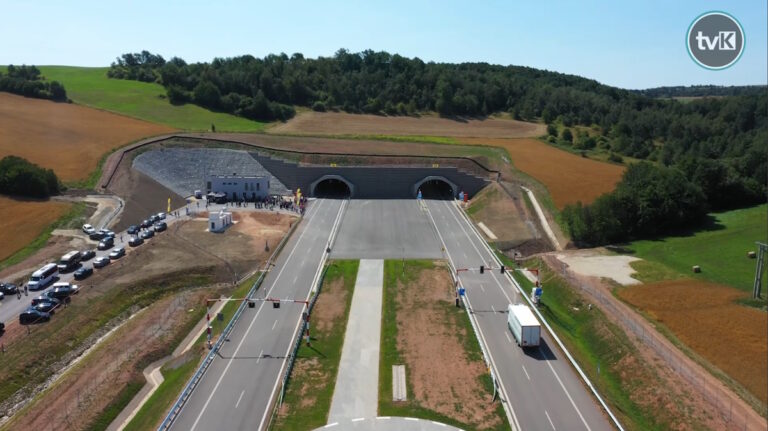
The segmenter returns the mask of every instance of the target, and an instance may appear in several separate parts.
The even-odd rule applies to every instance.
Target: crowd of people
[[[267,209],[271,210],[278,209],[296,212],[303,215],[306,207],[307,198],[303,196],[297,201],[295,196],[291,199],[286,199],[285,197],[277,195],[273,195],[262,198],[258,197],[253,201],[230,201],[223,204],[226,206],[242,208],[247,208],[252,205],[257,209]],[[210,200],[206,199],[205,202],[205,208],[208,209]],[[198,201],[197,205],[198,209],[200,205]]]

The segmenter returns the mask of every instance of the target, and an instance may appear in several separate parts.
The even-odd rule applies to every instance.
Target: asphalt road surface
[[[247,308],[234,327],[228,341],[223,344],[218,355],[186,403],[173,425],[173,429],[186,431],[205,430],[256,430],[265,428],[271,412],[269,407],[273,400],[294,335],[299,328],[303,304],[283,304],[278,310],[265,302],[257,302],[256,308]],[[311,202],[304,219],[286,244],[263,283],[257,298],[307,299],[314,279],[319,270],[333,226],[341,210],[343,201],[320,199]]]
[[[459,278],[465,288],[470,308],[477,320],[482,337],[490,353],[494,367],[502,386],[502,398],[507,400],[513,422],[513,429],[534,430],[609,430],[613,428],[592,396],[549,335],[543,330],[541,347],[524,350],[518,347],[507,325],[507,307],[509,303],[523,302],[513,284],[500,272],[491,255],[452,202],[446,201],[426,201],[441,241],[445,244],[447,256],[456,268],[477,268],[481,265],[497,267],[482,274],[477,271],[460,272]]]
[[[359,259],[419,259],[424,258],[441,259],[442,255],[439,241],[417,200],[411,199],[392,199],[364,200],[350,200],[346,212],[330,257],[340,259],[348,258]]]

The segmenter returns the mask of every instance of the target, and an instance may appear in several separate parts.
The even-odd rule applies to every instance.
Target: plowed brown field
[[[558,149],[536,139],[499,139],[477,138],[463,138],[460,142],[473,145],[488,145],[501,147],[507,150],[516,168],[541,182],[548,190],[556,206],[561,209],[567,205],[580,201],[584,203],[590,203],[603,193],[612,191],[624,172],[624,167],[586,158]]]
[[[482,120],[474,119],[462,119],[458,120],[429,116],[417,117],[368,115],[341,113],[310,112],[303,112],[287,122],[267,130],[273,133],[320,134],[341,135],[413,135],[462,137],[491,137],[495,138],[534,137],[545,134],[545,126],[538,124],[506,119],[490,118]]]
[[[35,201],[15,200],[0,195],[0,261],[5,259],[32,241],[38,236],[52,223],[70,209],[71,203],[52,201]]]
[[[733,301],[746,296],[744,292],[725,286],[693,280],[676,280],[635,286],[619,290],[619,296],[671,330],[682,342],[740,383],[764,403],[768,403],[768,340],[765,335],[768,324],[768,314],[757,309],[739,305]]]
[[[23,157],[41,166],[53,169],[62,181],[84,180],[96,168],[101,157],[112,149],[143,137],[166,133],[174,130],[167,127],[73,104],[57,103],[45,100],[28,98],[0,92],[0,158],[10,154]]]

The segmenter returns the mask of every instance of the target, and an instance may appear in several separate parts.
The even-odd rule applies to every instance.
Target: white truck
[[[522,347],[532,347],[540,345],[540,339],[541,329],[538,321],[529,307],[523,304],[509,304],[508,309],[508,325],[518,345]]]

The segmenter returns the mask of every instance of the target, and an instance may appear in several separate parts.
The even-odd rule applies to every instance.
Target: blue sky
[[[382,50],[428,61],[447,62],[481,61],[497,64],[522,65],[580,75],[623,88],[643,88],[667,85],[715,84],[722,85],[766,84],[768,49],[766,42],[768,14],[764,0],[567,1],[411,1],[391,0],[376,2],[322,0],[281,2],[211,1],[40,1],[0,0],[4,23],[0,27],[0,64],[107,66],[119,54],[146,49],[169,58],[176,55],[188,61],[209,61],[214,57],[302,52],[307,57],[330,56],[341,47],[357,52],[366,49]],[[746,50],[737,64],[723,71],[708,71],[695,64],[686,53],[685,34],[691,21],[702,12],[721,9],[737,17],[746,31]]]

